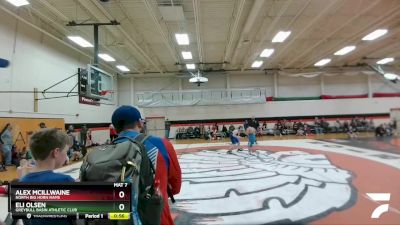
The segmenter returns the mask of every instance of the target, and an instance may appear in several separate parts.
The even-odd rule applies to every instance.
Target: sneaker
[[[238,151],[244,151],[242,150],[244,149],[240,148],[236,151],[240,152]]]
[[[232,150],[228,150],[227,153],[228,154],[232,154]]]

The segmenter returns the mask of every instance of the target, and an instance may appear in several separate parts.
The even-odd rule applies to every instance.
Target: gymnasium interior
[[[81,165],[88,151],[111,142],[112,136],[111,116],[118,107],[128,105],[139,109],[144,120],[143,133],[166,138],[173,144],[182,172],[182,186],[170,208],[174,223],[178,225],[194,224],[217,225],[241,224],[352,225],[382,224],[400,225],[400,19],[400,0],[0,0],[0,133],[10,132],[12,143],[12,163],[0,169],[1,182],[16,180],[34,164],[34,159],[28,156],[30,137],[44,126],[67,132],[77,142],[78,150],[71,152],[69,160],[57,171],[78,179]],[[8,198],[6,193],[0,193],[0,224],[8,224]],[[256,142],[250,149],[246,130],[249,126],[255,128]],[[237,130],[240,143],[233,151],[230,137]],[[21,158],[28,159],[26,167],[20,165]]]

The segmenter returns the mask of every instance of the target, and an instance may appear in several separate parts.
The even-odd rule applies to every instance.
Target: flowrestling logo
[[[226,150],[206,151],[197,152],[180,155],[179,160],[182,168],[183,178],[181,193],[175,197],[177,201],[174,207],[180,214],[179,224],[260,224],[284,222],[312,221],[330,213],[350,207],[355,201],[356,195],[352,183],[352,177],[350,172],[339,168],[332,164],[323,154],[312,154],[301,151],[286,151],[278,152],[258,151],[259,154],[250,155],[246,152],[236,152],[232,154],[226,154]]]
[[[379,202],[389,202],[391,194],[389,193],[367,193],[367,196],[371,198],[373,200]],[[371,218],[375,219],[379,219],[382,214],[389,211],[389,204],[381,204],[372,212],[371,217]]]

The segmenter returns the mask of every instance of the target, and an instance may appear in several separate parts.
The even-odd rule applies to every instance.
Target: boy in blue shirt
[[[44,182],[48,183],[61,182],[74,182],[75,180],[70,176],[52,171],[63,166],[67,159],[67,153],[70,144],[68,136],[63,132],[56,129],[49,129],[45,128],[32,135],[30,142],[30,147],[32,155],[36,162],[36,166],[27,174],[20,179],[20,182]],[[24,225],[66,225],[73,224],[72,221],[64,220],[53,220],[33,219],[28,220],[24,220]]]

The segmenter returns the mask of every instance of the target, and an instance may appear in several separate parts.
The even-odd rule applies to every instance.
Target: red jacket
[[[160,190],[163,196],[164,202],[164,206],[162,215],[161,220],[161,225],[173,225],[174,223],[170,211],[169,207],[167,189],[167,185],[170,185],[172,192],[174,195],[179,193],[181,188],[181,169],[173,146],[167,139],[162,139],[168,153],[169,159],[169,170],[167,170],[167,165],[165,162],[164,157],[159,153],[157,159],[157,164],[155,180],[157,178],[160,182]]]

